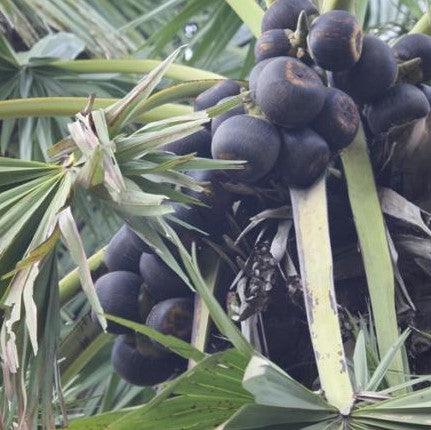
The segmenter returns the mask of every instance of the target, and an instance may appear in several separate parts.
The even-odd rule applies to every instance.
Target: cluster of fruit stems
[[[72,98],[59,98],[53,101],[52,98],[33,100],[29,99],[21,100],[4,101],[0,102],[0,118],[33,116],[44,115],[49,116],[54,114],[58,115],[60,109],[64,115],[71,115],[80,109],[84,103],[84,99],[70,97]],[[80,283],[77,268],[60,281],[60,300],[63,305],[70,299],[80,290]],[[83,60],[89,62],[81,64],[74,62],[63,62],[62,67],[69,70],[73,65],[77,65],[76,71],[80,71],[82,67],[86,67],[86,73],[100,73],[100,60],[98,65],[90,60]],[[353,2],[346,0],[347,1],[324,0],[323,10],[338,9],[352,10],[351,6]],[[412,30],[413,33],[420,33],[431,34],[431,21],[426,13],[417,23]],[[96,270],[102,262],[103,258],[103,249],[89,258],[89,262],[91,270]],[[104,70],[112,70],[112,61],[107,59],[104,63]],[[100,108],[113,102],[111,100],[100,100]],[[122,71],[126,72],[135,73],[137,70],[130,69]],[[167,112],[166,116],[172,116],[172,113]],[[147,121],[151,119],[147,117],[143,117]],[[172,105],[173,111],[176,105]],[[119,68],[119,63],[115,68]],[[346,161],[346,155],[343,161]],[[269,0],[268,3],[273,3]]]

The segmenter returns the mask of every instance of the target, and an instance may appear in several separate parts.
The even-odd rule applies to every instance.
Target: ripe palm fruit
[[[423,84],[419,84],[418,87],[424,94],[431,105],[431,86]]]
[[[194,102],[194,110],[199,111],[204,110],[216,105],[219,101],[227,97],[238,95],[240,93],[241,89],[240,85],[234,80],[227,79],[221,81],[212,87],[197,96]]]
[[[371,35],[365,35],[363,41],[362,53],[358,62],[350,69],[343,72],[333,73],[332,77],[335,85],[361,103],[369,103],[383,96],[386,91],[395,84],[397,76],[397,63],[392,51],[386,43],[375,36]]]
[[[348,69],[354,66],[361,56],[363,37],[362,30],[355,17],[345,11],[339,10],[333,10],[322,15],[315,19],[311,25],[308,37],[308,47],[311,55],[316,64],[326,70],[335,71],[340,71]]]
[[[139,267],[141,275],[149,294],[155,303],[174,297],[181,297],[190,295],[191,291],[180,277],[172,270],[157,256],[153,254],[143,253],[140,260]]]
[[[281,130],[282,142],[279,165],[283,178],[289,186],[304,188],[311,186],[314,182],[324,174],[329,163],[330,157],[330,150],[325,140],[311,129],[293,130],[282,128]]]
[[[234,197],[232,194],[225,190],[223,183],[228,182],[229,179],[226,172],[218,170],[203,170],[199,171],[193,171],[188,174],[199,182],[203,182],[207,183],[206,188],[207,192],[200,193],[193,191],[186,193],[200,200],[203,203],[208,206],[208,209],[196,206],[197,210],[202,214],[208,212],[207,217],[203,217],[205,221],[210,221],[212,216],[217,219],[224,217],[225,213],[229,208],[233,201]]]
[[[212,136],[213,136],[218,127],[227,119],[234,116],[243,114],[247,113],[245,108],[244,105],[238,105],[228,111],[225,112],[213,118],[211,122],[211,132]],[[221,104],[229,100],[229,98],[226,98],[221,100],[218,104]]]
[[[289,34],[293,34],[292,30],[276,29],[266,31],[260,35],[256,42],[255,49],[255,55],[256,63],[266,59],[281,56],[296,56],[296,49],[292,45],[291,41],[289,38]]]
[[[429,114],[430,110],[430,104],[422,91],[416,87],[410,84],[398,84],[387,91],[384,97],[378,100],[374,103],[367,106],[366,111],[366,115],[370,131],[374,134],[384,133],[394,126],[399,126],[423,117]]]
[[[152,252],[148,245],[135,233],[127,225],[123,225],[112,238],[106,249],[104,257],[104,262],[109,271],[117,271],[121,270],[139,273],[139,260],[142,252]]]
[[[270,121],[276,124],[291,128],[299,128],[309,123],[319,113],[323,106],[326,95],[326,89],[318,75],[312,69],[296,59],[288,57],[279,57],[268,63],[259,75],[256,94],[256,101],[264,113]]]
[[[207,158],[210,156],[211,140],[211,133],[207,129],[203,129],[199,131],[188,136],[168,144],[162,146],[160,149],[171,152],[175,153],[177,155],[184,155],[193,153],[197,153],[197,156]]]
[[[143,281],[137,274],[125,271],[114,271],[106,274],[97,279],[95,286],[97,295],[104,312],[108,314],[136,322],[140,322],[139,298],[140,290]],[[108,320],[107,331],[114,334],[124,334],[131,333],[132,330]]]
[[[348,146],[353,140],[356,135],[360,121],[360,116],[356,105],[352,98],[342,91],[335,88],[329,88],[327,94],[323,108],[313,122],[312,127],[326,142],[332,151],[338,151]]]
[[[120,336],[114,342],[111,354],[111,361],[114,369],[122,379],[131,384],[141,386],[150,386],[158,384],[167,380],[171,376],[178,371],[185,370],[186,362],[178,356],[174,355],[169,355],[162,358],[150,358],[142,356],[132,343],[129,343],[128,339],[124,336]]]
[[[263,16],[262,25],[262,32],[275,29],[288,29],[295,30],[299,16],[302,10],[306,11],[307,16],[317,15],[318,11],[314,4],[309,0],[276,0],[268,9]]]
[[[269,58],[261,61],[254,66],[250,73],[249,78],[249,86],[250,96],[253,101],[257,100],[256,99],[256,94],[258,79],[262,71],[267,64],[275,59],[276,58]]]
[[[196,181],[208,183],[205,185],[206,191],[201,193],[193,191],[188,191],[187,194],[199,200],[207,206],[195,206],[194,209],[198,211],[204,222],[206,232],[210,233],[214,237],[219,237],[228,230],[228,221],[226,215],[231,209],[234,198],[233,194],[229,193],[223,186],[223,183],[230,181],[227,175],[224,171],[214,170],[207,170],[203,171],[194,171],[189,173]]]
[[[214,159],[233,160],[243,160],[248,162],[243,170],[234,170],[227,172],[231,177],[240,182],[247,182],[252,183],[257,181],[270,172],[276,162],[279,153],[280,145],[280,138],[277,128],[268,121],[248,115],[238,115],[228,119],[220,125],[213,137],[212,146],[212,155]]]
[[[153,307],[148,316],[146,322],[148,326],[161,333],[167,335],[171,335],[188,342],[190,341],[193,322],[193,300],[185,298],[172,298],[158,303]],[[154,342],[161,350],[165,350],[165,348],[156,342]]]
[[[412,60],[419,57],[421,60],[422,77],[424,81],[431,79],[431,36],[417,33],[418,34],[409,34],[402,37],[393,47],[393,51],[397,59],[402,62]]]

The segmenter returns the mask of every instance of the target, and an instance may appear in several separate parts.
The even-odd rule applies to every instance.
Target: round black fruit
[[[207,129],[203,129],[186,137],[160,147],[161,150],[172,152],[178,155],[184,155],[194,153],[196,153],[198,157],[202,157],[207,158],[210,156],[211,140],[211,133]]]
[[[356,105],[352,98],[342,91],[335,88],[329,88],[327,94],[323,108],[313,122],[312,127],[326,142],[332,151],[338,151],[348,146],[353,140],[356,135],[360,121],[360,116]]]
[[[423,117],[429,114],[430,110],[430,104],[422,91],[416,87],[410,84],[398,84],[387,91],[384,97],[374,103],[367,106],[366,111],[366,115],[369,128],[373,134],[377,134],[385,132],[393,127],[402,125]]]
[[[226,79],[221,81],[212,87],[197,96],[194,102],[194,110],[199,111],[204,110],[216,105],[219,101],[227,97],[234,96],[239,94],[241,90],[239,83],[233,80]]]
[[[301,188],[305,188],[310,186],[320,178],[325,172],[330,160],[330,150],[325,140],[311,129],[295,130],[284,129],[281,129],[282,142],[280,158],[280,167],[283,178],[289,186]]]
[[[276,29],[266,31],[260,35],[256,42],[255,49],[255,55],[256,63],[266,59],[281,56],[296,56],[296,49],[293,47],[289,38],[289,34],[292,34],[292,30]]]
[[[206,225],[212,221],[217,221],[225,218],[226,212],[230,210],[232,204],[234,199],[234,195],[226,190],[222,185],[230,180],[225,171],[215,170],[204,170],[200,171],[193,171],[188,174],[199,182],[205,183],[206,190],[200,193],[193,191],[187,193],[204,203],[207,207],[202,207],[196,206],[196,208],[199,212],[204,220]]]
[[[268,58],[268,59],[261,61],[254,66],[250,73],[249,80],[249,86],[250,96],[253,101],[257,100],[256,99],[256,94],[258,79],[260,75],[260,74],[266,65],[270,62],[274,60],[274,58]]]
[[[186,362],[178,356],[172,355],[161,358],[147,358],[141,355],[134,345],[130,344],[124,336],[120,336],[115,341],[112,350],[111,357],[111,361],[114,369],[122,379],[131,384],[141,386],[150,386],[158,384],[167,380],[176,372],[185,370]]]
[[[146,323],[148,326],[165,335],[171,335],[188,342],[190,341],[193,322],[193,300],[185,298],[173,298],[161,302],[155,305],[150,312],[147,318]],[[156,342],[154,343],[163,350],[165,350],[165,348]]]
[[[247,113],[245,108],[244,105],[238,105],[228,111],[221,114],[213,118],[211,122],[211,132],[212,136],[213,136],[215,132],[222,123],[229,118],[234,116],[243,114]],[[218,104],[221,104],[229,100],[229,98],[226,98],[221,100]]]
[[[121,270],[139,273],[139,260],[142,252],[151,252],[150,247],[135,233],[126,225],[123,225],[112,238],[106,249],[104,257],[104,262],[109,271],[117,271]]]
[[[362,30],[355,17],[345,11],[339,10],[333,10],[322,15],[315,19],[311,25],[308,37],[308,47],[312,57],[318,66],[326,70],[335,71],[340,71],[348,69],[354,66],[361,56],[363,37]]]
[[[247,182],[252,183],[257,181],[270,172],[276,162],[279,153],[280,145],[280,138],[277,128],[268,121],[248,115],[239,115],[230,118],[220,125],[213,137],[212,146],[212,155],[214,159],[231,160],[245,160],[247,163],[242,170],[232,170],[227,173],[234,179],[239,182]]]
[[[326,89],[318,75],[310,68],[298,60],[290,57],[279,57],[268,63],[260,73],[257,86],[256,97],[257,103],[270,121],[276,124],[291,128],[299,128],[309,123],[319,113],[323,106],[326,95]]]
[[[141,257],[139,266],[141,275],[149,293],[154,302],[158,302],[164,300],[174,297],[181,297],[190,295],[191,291],[180,277],[161,260],[158,256],[151,254],[143,253]]]
[[[132,272],[120,271],[114,271],[106,274],[100,277],[95,283],[96,293],[98,297],[104,313],[119,317],[136,322],[140,322],[139,300],[140,289],[143,281],[139,276]],[[124,334],[133,333],[133,331],[121,325],[108,320],[107,331],[114,334]]]
[[[394,85],[397,77],[397,63],[393,53],[387,44],[374,35],[365,35],[363,41],[362,53],[358,62],[349,70],[343,72],[333,73],[333,81],[336,86],[350,95],[356,100],[361,103],[369,103],[383,96],[388,89]]]
[[[431,104],[431,86],[425,84],[421,84],[417,87],[423,92],[427,99],[430,104]]]
[[[402,62],[418,58],[422,61],[421,65],[424,82],[431,79],[431,36],[417,33],[418,34],[409,34],[402,37],[393,47],[393,51],[397,59]]]
[[[318,15],[318,10],[311,0],[276,0],[265,13],[262,22],[262,32],[274,29],[286,29],[295,30],[299,16],[302,10],[306,11],[307,16]]]
[[[205,191],[200,192],[189,190],[185,193],[191,196],[202,202],[206,206],[194,206],[193,209],[198,212],[203,221],[203,226],[201,229],[210,234],[213,240],[227,232],[228,226],[228,220],[226,215],[231,209],[234,198],[233,194],[229,192],[223,187],[223,183],[229,182],[229,178],[224,171],[216,170],[206,170],[204,171],[192,171],[188,173],[192,178],[199,182],[204,183]]]

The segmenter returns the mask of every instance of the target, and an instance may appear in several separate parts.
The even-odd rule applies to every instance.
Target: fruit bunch
[[[362,120],[371,138],[424,117],[430,113],[431,88],[423,83],[431,78],[431,37],[417,34],[404,36],[392,48],[374,35],[364,35],[355,17],[345,11],[335,10],[320,15],[311,0],[276,0],[266,12],[262,24],[262,33],[255,45],[256,64],[250,74],[248,90],[239,82],[228,79],[203,92],[194,100],[194,110],[200,111],[222,104],[233,97],[238,101],[237,106],[213,118],[210,124],[194,134],[164,146],[162,150],[181,155],[193,153],[200,157],[227,160],[241,160],[246,162],[244,169],[227,171],[204,171],[189,173],[195,180],[208,183],[208,193],[201,194],[188,191],[190,195],[201,200],[206,206],[195,206],[191,209],[175,203],[175,228],[186,245],[197,239],[196,233],[182,226],[182,222],[208,233],[213,241],[218,241],[228,230],[226,212],[232,213],[233,203],[244,198],[227,190],[226,181],[255,188],[269,177],[275,177],[285,187],[307,188],[323,176],[332,160],[354,140]],[[109,272],[97,280],[96,289],[104,312],[138,322],[142,322],[163,333],[190,340],[193,316],[193,299],[187,285],[132,231],[124,225],[112,239],[107,248],[105,262]],[[119,335],[112,350],[112,362],[116,371],[128,382],[139,385],[152,385],[166,379],[175,372],[185,368],[185,361],[144,336],[138,335],[122,326],[109,322],[108,331]]]
[[[190,342],[193,317],[193,298],[190,290],[185,283],[125,224],[113,237],[106,248],[104,262],[108,272],[97,279],[95,285],[98,298],[105,313],[147,325],[163,334],[177,337]],[[127,382],[137,385],[154,385],[164,381],[177,372],[186,368],[186,362],[180,356],[171,353],[158,343],[119,324],[108,321],[107,331],[118,336],[113,346],[111,359],[115,371]]]

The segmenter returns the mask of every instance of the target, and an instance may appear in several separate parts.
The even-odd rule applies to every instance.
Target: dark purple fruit
[[[160,147],[161,150],[172,152],[178,155],[184,155],[193,153],[197,153],[197,156],[207,158],[210,156],[211,140],[211,133],[207,129],[203,129],[199,131],[186,137]]]
[[[227,172],[232,178],[240,182],[256,182],[270,172],[276,162],[279,153],[280,145],[280,137],[277,129],[268,121],[248,115],[239,115],[230,118],[220,125],[213,137],[212,146],[212,155],[214,159],[231,160],[243,160],[247,162],[243,170],[231,170]]]
[[[188,194],[203,202],[208,208],[196,206],[197,210],[201,213],[205,221],[211,221],[211,216],[215,219],[220,219],[221,217],[225,217],[225,213],[229,210],[234,198],[234,196],[224,189],[223,184],[229,181],[226,171],[214,170],[203,170],[201,171],[194,171],[189,173],[196,181],[207,183],[205,187],[207,191],[200,193],[192,191],[188,193]]]
[[[309,0],[276,0],[265,13],[262,22],[262,32],[274,29],[286,29],[295,30],[299,16],[302,10],[306,11],[307,16],[317,15],[318,11],[315,5]]]
[[[161,358],[147,358],[141,355],[137,349],[131,344],[127,340],[124,336],[120,336],[115,341],[112,350],[111,357],[111,361],[114,369],[122,379],[131,384],[141,386],[150,386],[158,384],[167,380],[176,372],[185,370],[186,365],[186,361],[175,355],[171,355]]]
[[[139,273],[139,260],[142,252],[151,252],[150,247],[135,233],[126,225],[123,225],[112,238],[106,249],[104,257],[104,262],[109,271],[117,271],[121,270]]]
[[[213,237],[219,237],[226,232],[228,227],[226,214],[231,211],[234,196],[223,188],[223,183],[229,182],[229,178],[224,171],[216,170],[208,170],[204,171],[195,171],[188,173],[197,181],[206,183],[204,192],[189,191],[186,193],[203,202],[206,206],[196,206],[192,209],[196,209],[204,221],[205,231]]]
[[[138,300],[141,286],[143,282],[141,278],[134,273],[123,271],[114,271],[106,274],[97,279],[95,285],[98,298],[103,309],[104,313],[119,317],[136,322],[140,322],[139,300]],[[133,331],[121,325],[108,320],[107,331],[114,334],[123,334],[132,333]]]
[[[361,56],[363,37],[362,29],[354,16],[345,11],[339,10],[333,10],[322,15],[315,19],[311,25],[308,37],[308,47],[311,55],[316,64],[326,70],[335,71],[340,71],[348,69],[354,66]]]
[[[418,85],[418,87],[422,92],[423,92],[427,99],[430,104],[431,104],[431,86],[423,84]]]
[[[326,89],[318,75],[310,68],[298,60],[290,57],[279,57],[268,63],[261,72],[259,76],[256,94],[256,99],[259,106],[270,121],[276,124],[291,128],[299,128],[309,123],[319,113],[323,106],[326,95]]]
[[[395,84],[397,73],[397,63],[393,53],[387,44],[375,36],[369,35],[365,35],[363,41],[362,53],[358,62],[349,70],[343,72],[333,73],[333,81],[335,85],[351,96],[360,103],[369,103],[383,96],[386,91]]]
[[[170,335],[188,342],[190,341],[193,322],[193,300],[185,298],[173,298],[161,302],[155,305],[150,312],[147,318],[146,323],[148,326],[165,335]],[[154,343],[163,350],[166,349],[156,342]]]
[[[194,104],[194,110],[199,111],[204,110],[216,105],[219,101],[227,97],[238,95],[240,93],[241,89],[240,85],[236,81],[227,79],[221,81],[212,87],[202,93],[196,97]]]
[[[417,33],[418,34],[409,34],[402,37],[393,47],[393,51],[397,59],[402,62],[418,58],[422,59],[421,67],[424,81],[431,79],[431,36]]]
[[[261,61],[254,66],[250,73],[249,80],[249,85],[250,97],[251,97],[254,102],[256,98],[257,83],[260,75],[260,74],[266,65],[270,62],[274,60],[274,58],[268,58],[268,59]]]
[[[292,34],[292,30],[276,29],[266,31],[260,35],[256,42],[255,49],[255,55],[256,63],[266,59],[281,56],[296,56],[296,49],[293,47],[288,34]]]
[[[244,105],[239,105],[213,118],[211,124],[211,133],[213,136],[215,132],[220,125],[226,120],[231,117],[247,113],[245,108]],[[229,100],[229,98],[226,98],[221,100],[218,104],[221,104]]]
[[[312,128],[326,141],[332,151],[338,151],[348,146],[353,140],[356,135],[360,121],[360,116],[356,105],[352,98],[342,91],[335,88],[329,88],[327,94],[323,108],[312,124]]]
[[[330,160],[330,150],[325,140],[311,129],[292,130],[281,128],[282,144],[280,154],[280,168],[284,180],[289,186],[301,188],[305,188],[310,186],[318,180],[325,172]]]
[[[387,91],[385,95],[374,103],[367,106],[366,111],[366,115],[369,128],[373,134],[377,134],[388,131],[392,127],[402,125],[421,118],[429,114],[430,110],[430,104],[422,91],[416,87],[410,84],[398,84]]]
[[[158,302],[164,300],[174,297],[181,297],[190,295],[191,291],[180,277],[161,260],[158,256],[151,254],[143,253],[141,257],[139,266],[140,272],[149,293],[154,302]]]

